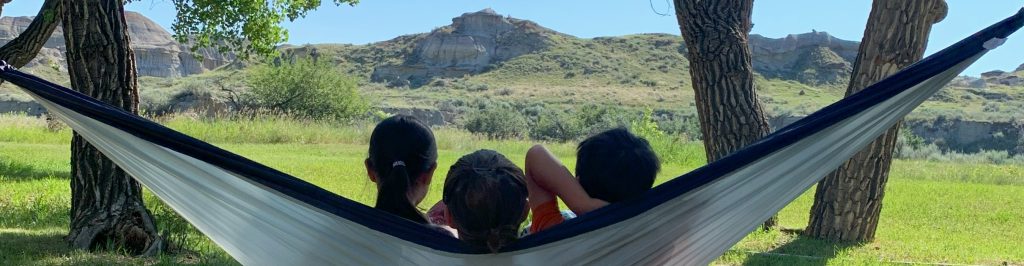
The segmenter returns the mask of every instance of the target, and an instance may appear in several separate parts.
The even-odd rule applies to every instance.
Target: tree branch
[[[50,37],[57,26],[62,12],[64,12],[64,5],[63,0],[46,0],[43,4],[38,13],[29,26],[20,34],[14,39],[0,47],[0,59],[4,60],[9,64],[15,67],[22,67],[34,59],[43,46]],[[11,0],[0,0],[0,10],[2,10],[2,5]]]
[[[0,0],[0,13],[2,13],[3,6],[6,4],[11,2],[13,0]]]

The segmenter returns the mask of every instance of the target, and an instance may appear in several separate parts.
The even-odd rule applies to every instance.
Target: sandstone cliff
[[[1007,72],[999,70],[996,70],[987,72],[981,74],[981,79],[991,84],[1000,84],[1010,86],[1020,86],[1024,85],[1024,73],[1017,73]]]
[[[548,35],[558,33],[542,27],[533,22],[501,16],[489,8],[476,12],[466,13],[453,19],[451,25],[439,28],[419,38],[411,54],[407,55],[401,64],[386,65],[375,68],[371,76],[373,81],[416,86],[424,84],[434,77],[458,77],[469,74],[476,74],[485,70],[489,65],[525,54],[544,49],[548,46]]]
[[[780,39],[774,39],[755,34],[750,36],[750,45],[753,57],[753,66],[756,71],[767,78],[775,78],[799,81],[803,83],[815,85],[824,84],[841,84],[847,82],[859,47],[859,42],[843,40],[834,37],[825,32],[812,32],[801,34],[792,34]]]
[[[132,46],[136,55],[138,73],[142,76],[171,77],[182,77],[213,69],[231,62],[234,58],[229,55],[223,55],[212,49],[203,49],[198,52],[203,59],[196,59],[187,47],[176,42],[170,33],[151,20],[136,12],[125,12]],[[64,51],[65,47],[62,30],[58,27],[38,55],[27,67],[38,66],[51,67],[65,71]],[[31,23],[33,17],[2,17],[0,21],[0,45],[13,39]]]

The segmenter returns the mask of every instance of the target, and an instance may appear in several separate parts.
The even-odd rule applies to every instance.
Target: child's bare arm
[[[607,205],[604,201],[591,198],[563,164],[557,158],[541,145],[534,145],[526,154],[526,172],[531,208],[553,199],[553,195],[560,197],[572,211],[578,214],[582,214]]]
[[[535,171],[531,171],[535,166],[531,165],[530,161],[531,159],[528,152],[526,159],[525,171],[528,194],[528,202],[530,209],[536,211],[541,205],[555,199],[555,195],[551,192],[537,184],[533,172]]]

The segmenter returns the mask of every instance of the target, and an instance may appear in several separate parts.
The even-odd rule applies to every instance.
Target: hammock
[[[334,194],[299,179],[123,111],[76,92],[6,66],[0,68],[0,77],[21,87],[54,115],[61,119],[242,264],[253,265],[355,264],[364,265],[418,264],[440,265],[461,264],[489,265],[648,264],[707,265],[790,202],[927,99],[987,51],[995,47],[1024,24],[1024,8],[1014,16],[993,25],[859,92],[800,120],[731,155],[659,185],[638,199],[612,204],[542,232],[523,238],[496,254],[472,249],[453,237]]]

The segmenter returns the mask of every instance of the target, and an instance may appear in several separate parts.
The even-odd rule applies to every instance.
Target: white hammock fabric
[[[648,264],[707,265],[771,216],[928,98],[991,48],[992,40],[1001,40],[1024,24],[1023,11],[922,61],[893,76],[789,126],[736,153],[659,186],[638,200],[613,204],[524,239],[496,254],[473,250],[449,236],[343,198],[305,182],[109,106],[68,89],[6,67],[0,73],[0,77],[22,87],[53,114],[75,130],[238,261],[247,265],[314,265],[337,264],[376,265],[580,265],[584,264],[621,265]]]

